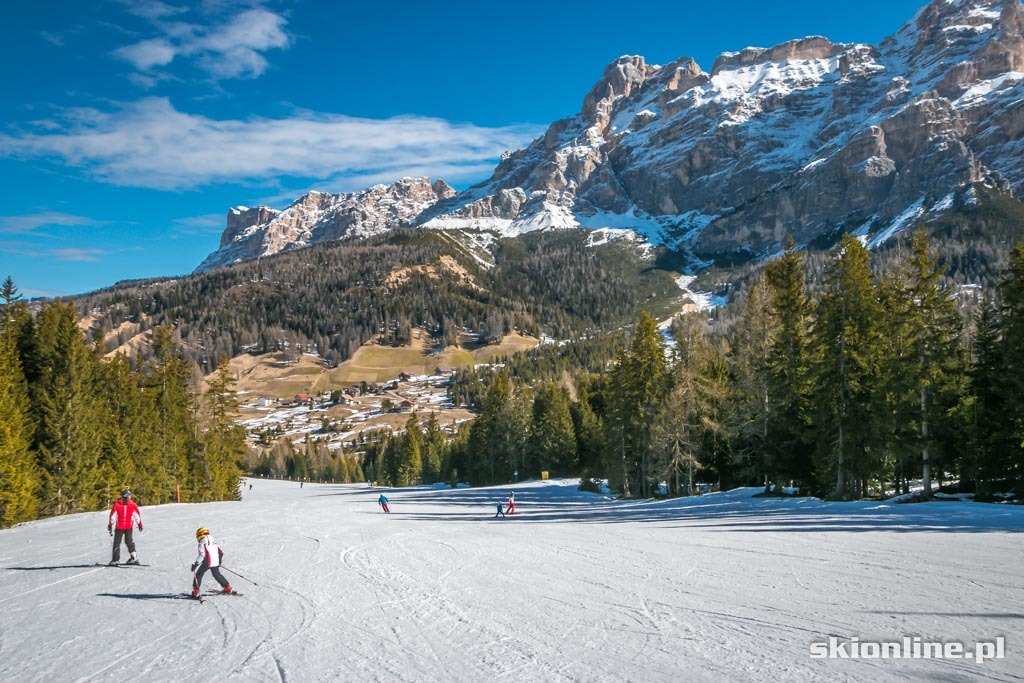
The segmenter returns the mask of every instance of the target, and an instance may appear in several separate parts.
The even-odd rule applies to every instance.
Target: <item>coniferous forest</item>
[[[31,308],[8,279],[0,296],[0,524],[105,508],[124,485],[144,504],[233,498],[246,460],[245,432],[232,420],[237,401],[224,358],[241,347],[273,348],[283,337],[346,357],[365,339],[386,331],[400,344],[403,331],[424,322],[440,344],[452,342],[460,329],[493,339],[512,329],[556,331],[570,340],[455,373],[449,391],[454,403],[474,407],[478,418],[457,428],[415,415],[401,432],[364,435],[355,448],[362,457],[332,457],[316,444],[276,446],[275,459],[289,476],[351,481],[370,479],[400,485],[440,482],[499,483],[541,476],[580,476],[589,488],[604,480],[624,496],[687,495],[703,484],[764,486],[767,493],[793,491],[840,499],[892,495],[923,481],[925,491],[952,483],[984,500],[1019,489],[1024,468],[1024,245],[985,260],[1009,264],[992,274],[993,288],[957,286],[923,230],[874,254],[845,234],[827,253],[793,249],[742,276],[726,308],[676,318],[667,335],[647,312],[629,318],[652,303],[663,318],[673,285],[667,271],[650,267],[631,249],[587,246],[585,232],[569,232],[500,242],[493,266],[470,271],[479,284],[414,270],[448,254],[453,242],[429,233],[403,233],[344,248],[347,266],[334,263],[330,246],[288,254],[270,264],[250,263],[169,283],[129,284],[66,303],[53,300]],[[103,360],[105,326],[119,324],[117,316],[158,322],[143,353]],[[91,311],[101,322],[89,338],[82,330],[80,316]],[[410,273],[397,287],[388,276],[398,268]],[[204,396],[193,389],[211,366]],[[309,296],[327,278],[324,297]]]
[[[699,313],[675,319],[669,350],[653,319],[645,313],[625,335],[605,335],[572,346],[546,346],[510,359],[499,369],[471,369],[458,372],[449,390],[456,402],[469,402],[480,412],[476,420],[448,441],[410,421],[405,434],[381,434],[367,449],[365,469],[379,480],[402,483],[466,480],[475,484],[504,483],[518,477],[582,475],[585,486],[602,479],[625,496],[687,495],[701,483],[765,486],[766,493],[793,490],[839,500],[907,493],[916,481],[928,492],[951,482],[982,500],[1021,489],[1024,462],[1024,244],[1014,247],[992,298],[974,288],[943,285],[943,273],[923,231],[917,231],[881,272],[872,268],[871,256],[859,240],[845,235],[825,259],[819,279],[812,278],[802,253],[791,248],[765,268],[748,288],[739,314],[721,316],[728,324]]]
[[[85,338],[72,305],[58,301],[47,302],[34,317],[9,278],[0,295],[0,527],[40,517],[106,509],[118,496],[122,488],[129,487],[140,504],[205,501],[236,498],[245,455],[244,431],[232,421],[237,404],[227,365],[211,378],[206,395],[195,395],[190,367],[164,327],[155,329],[152,358],[139,367],[132,367],[123,355],[104,361],[96,343]]]

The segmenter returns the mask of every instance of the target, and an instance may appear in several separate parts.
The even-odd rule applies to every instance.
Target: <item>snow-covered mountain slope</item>
[[[356,193],[340,194],[309,192],[282,211],[262,206],[256,208],[236,207],[228,212],[226,229],[222,236],[219,249],[208,256],[198,268],[200,272],[219,266],[252,259],[320,242],[349,237],[366,237],[412,222],[426,209],[438,201],[453,196],[456,191],[442,180],[431,182],[429,178],[404,178],[390,185],[378,185]]]
[[[393,514],[384,515],[375,503],[381,489],[254,480],[240,502],[142,507],[145,531],[136,537],[143,568],[94,567],[110,556],[103,512],[36,521],[0,533],[0,681],[484,681],[627,681],[1016,680],[1024,661],[1014,636],[1021,628],[1024,507],[964,503],[910,505],[755,499],[749,489],[672,501],[617,501],[577,491],[573,481],[516,484],[517,515],[495,520],[495,506],[511,488],[386,490]],[[1006,636],[1006,658],[979,663],[972,660],[810,659],[809,643],[829,639],[898,640],[905,636],[948,642],[992,639]],[[201,605],[176,597],[189,586],[195,527],[208,526],[226,550],[225,565],[249,580],[226,573],[243,597],[214,596]]]
[[[575,225],[633,227],[706,258],[756,257],[774,252],[789,234],[801,244],[837,230],[880,232],[916,204],[926,212],[975,181],[1019,190],[1024,184],[1022,136],[1024,129],[1024,10],[1019,0],[935,0],[881,45],[835,44],[822,37],[801,38],[768,49],[752,48],[719,56],[708,73],[687,57],[663,66],[648,65],[642,57],[620,57],[585,98],[581,114],[553,124],[542,138],[505,159],[487,181],[427,211],[428,227],[485,227],[509,232]]]

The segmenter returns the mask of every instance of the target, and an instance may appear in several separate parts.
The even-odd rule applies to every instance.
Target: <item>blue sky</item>
[[[284,206],[307,190],[349,191],[411,175],[440,177],[461,188],[486,178],[502,151],[522,147],[554,120],[577,113],[583,98],[609,62],[623,54],[643,54],[651,64],[691,55],[707,71],[718,53],[753,45],[768,46],[806,35],[824,35],[835,41],[877,43],[912,17],[924,0],[862,0],[858,3],[788,2],[536,2],[309,2],[109,0],[37,1],[5,5],[6,32],[0,44],[0,161],[0,278],[10,275],[26,296],[58,296],[98,289],[120,280],[186,274],[217,246],[229,206]]]

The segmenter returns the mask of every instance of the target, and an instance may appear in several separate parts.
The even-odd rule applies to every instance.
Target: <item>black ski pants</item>
[[[119,562],[120,558],[120,546],[123,538],[130,554],[136,551],[133,539],[133,527],[126,529],[115,529],[114,536],[112,554],[112,562]]]

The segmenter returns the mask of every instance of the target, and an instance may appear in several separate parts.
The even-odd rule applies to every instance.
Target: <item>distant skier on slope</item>
[[[140,510],[136,503],[131,499],[132,495],[130,490],[126,488],[121,493],[121,498],[113,504],[108,520],[108,533],[113,537],[112,558],[109,564],[114,565],[118,564],[120,559],[120,546],[123,538],[131,556],[126,564],[138,565],[139,563],[133,538],[133,526],[137,525],[139,531],[143,530]]]
[[[378,500],[379,505],[380,505],[385,513],[391,513],[388,505],[388,500],[382,493]]]
[[[503,503],[502,501],[498,501],[496,511],[495,518],[502,517],[506,517],[505,513]]]
[[[228,581],[221,575],[220,566],[224,552],[211,536],[208,528],[201,527],[195,531],[198,545],[198,557],[191,567],[193,574],[193,582],[192,597],[199,598],[201,583],[205,573],[208,569],[215,579],[221,586],[225,594],[234,592]]]
[[[514,492],[510,492],[508,496],[508,502],[506,510],[506,514],[513,514],[515,511],[515,496]]]

